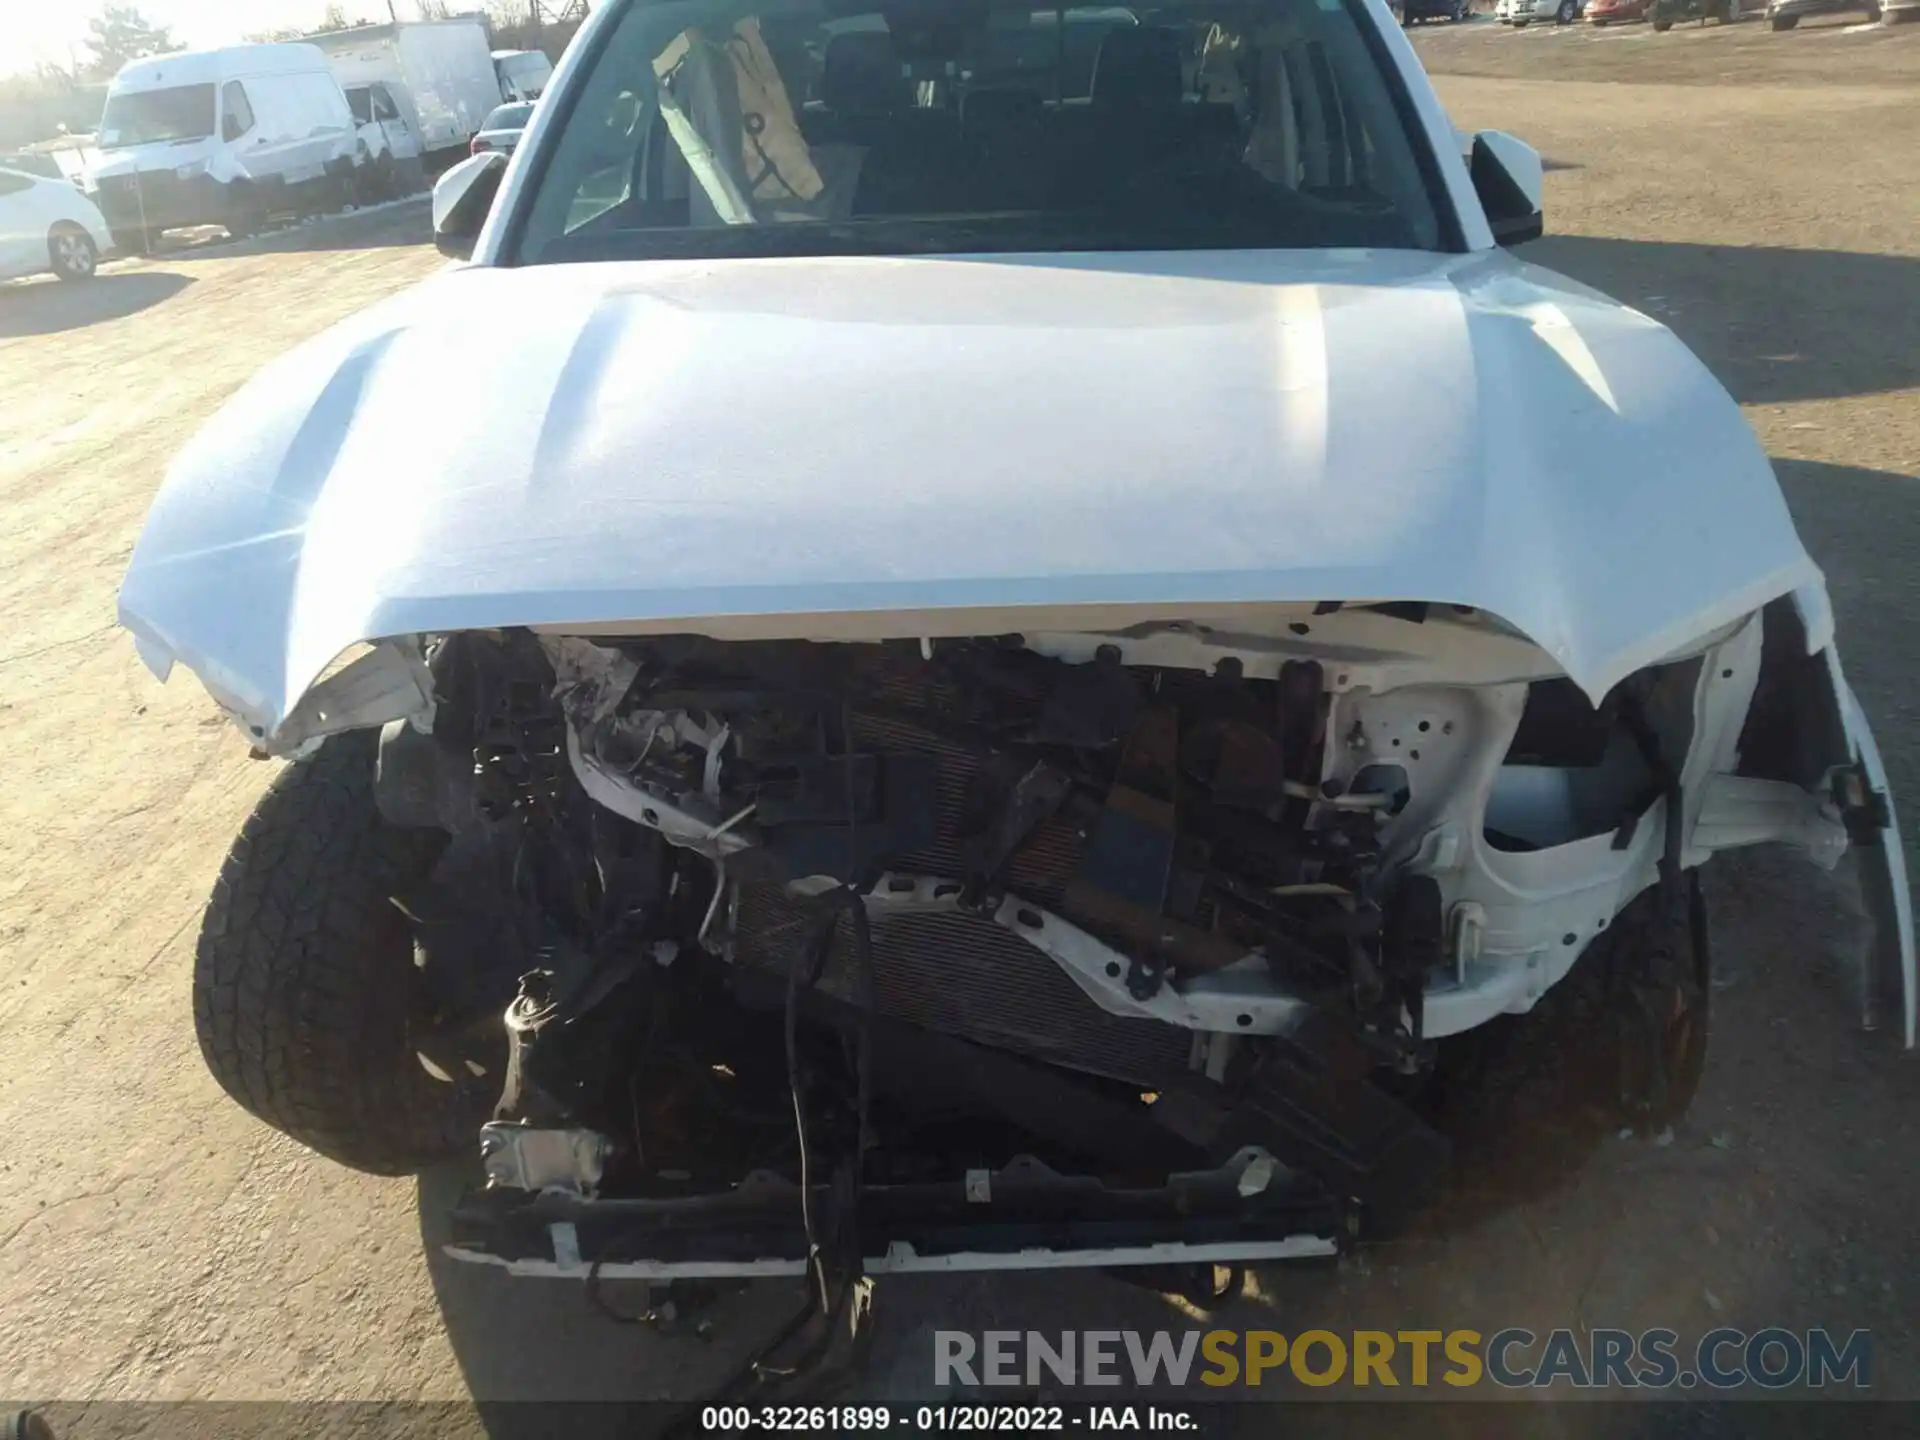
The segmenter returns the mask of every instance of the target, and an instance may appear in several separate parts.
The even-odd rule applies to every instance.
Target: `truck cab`
[[[417,122],[410,117],[417,113],[403,87],[390,81],[345,86],[345,94],[367,162],[366,192],[374,198],[392,198],[424,187],[424,144]]]
[[[502,50],[491,53],[498,78],[503,103],[530,102],[538,99],[544,91],[553,73],[553,64],[543,52],[524,50]]]

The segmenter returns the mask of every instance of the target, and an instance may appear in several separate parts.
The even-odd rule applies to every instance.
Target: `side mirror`
[[[469,157],[447,170],[433,187],[431,208],[435,246],[441,253],[455,259],[469,259],[499,189],[508,158],[499,152],[487,152]]]
[[[1471,178],[1496,242],[1504,247],[1539,238],[1544,232],[1543,208],[1543,165],[1538,151],[1512,135],[1498,131],[1480,131],[1474,136],[1468,159]]]

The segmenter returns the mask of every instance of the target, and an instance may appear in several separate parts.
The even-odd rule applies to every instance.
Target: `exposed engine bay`
[[[1756,754],[1770,746],[1754,695],[1764,644],[1759,615],[1588,703],[1530,643],[1470,610],[1336,606],[1274,639],[1166,625],[1118,633],[847,643],[461,633],[423,648],[434,706],[383,729],[375,795],[387,823],[447,830],[442,909],[416,915],[430,1002],[417,1010],[413,1041],[428,1072],[498,1098],[480,1139],[489,1183],[456,1213],[454,1253],[530,1273],[671,1276],[1237,1260],[1330,1253],[1352,1236],[1390,1227],[1421,1204],[1446,1166],[1449,1144],[1415,1103],[1440,1038],[1534,1003],[1643,891],[1641,959],[1677,994],[1704,991],[1704,921],[1682,871],[1704,859],[1731,785],[1752,833],[1796,842],[1830,864],[1847,842],[1841,812],[1782,775],[1732,775],[1744,721]],[[1431,664],[1355,640],[1418,631]]]

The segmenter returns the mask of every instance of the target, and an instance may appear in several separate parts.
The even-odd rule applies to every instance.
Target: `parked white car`
[[[237,1103],[327,1156],[387,1174],[478,1149],[488,1181],[454,1209],[448,1253],[525,1274],[583,1279],[805,1273],[822,1308],[853,1318],[863,1272],[1165,1264],[1211,1265],[1332,1253],[1405,1217],[1451,1163],[1447,1113],[1491,1135],[1551,1106],[1656,1133],[1687,1109],[1706,1060],[1710,916],[1698,874],[1728,850],[1781,841],[1827,867],[1852,851],[1877,938],[1859,953],[1861,1017],[1913,1045],[1916,979],[1905,862],[1880,752],[1842,669],[1829,594],[1740,406],[1659,321],[1508,253],[1543,232],[1541,157],[1499,131],[1461,143],[1413,48],[1382,6],[1353,0],[1178,0],[1098,29],[1079,65],[1053,11],[880,0],[607,0],[593,11],[516,151],[462,160],[435,187],[435,239],[456,264],[278,359],[187,445],[157,495],[120,592],[120,617],[155,675],[190,669],[257,752],[288,758],[221,871],[197,949],[193,1004],[202,1055]]]
[[[87,280],[95,274],[101,253],[113,247],[110,232],[98,208],[67,179],[40,176],[0,167],[0,280],[50,271],[65,281]]]
[[[1564,25],[1571,24],[1580,19],[1584,11],[1583,0],[1498,0],[1495,10],[1495,18],[1501,23],[1523,28],[1536,21]]]

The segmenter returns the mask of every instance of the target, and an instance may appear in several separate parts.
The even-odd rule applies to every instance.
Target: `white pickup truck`
[[[1550,1102],[1657,1132],[1686,1109],[1704,1066],[1711,990],[1700,871],[1736,847],[1783,841],[1829,867],[1851,852],[1877,936],[1860,950],[1861,1017],[1913,1044],[1913,921],[1886,771],[1841,665],[1832,605],[1759,442],[1721,383],[1658,321],[1511,253],[1544,228],[1541,157],[1501,131],[1461,142],[1409,42],[1378,0],[1184,0],[1096,27],[1082,67],[1056,14],[952,0],[606,1],[590,18],[515,152],[462,160],[435,187],[435,241],[457,264],[302,346],[241,391],[176,460],[130,562],[119,612],[154,672],[193,671],[259,754],[288,758],[219,877],[195,961],[198,1041],[219,1084],[266,1122],[353,1167],[394,1174],[477,1148],[489,1181],[454,1210],[449,1252],[523,1274],[590,1279],[807,1274],[819,1308],[858,1318],[864,1276],[889,1271],[1237,1263],[1333,1253],[1403,1220],[1448,1167],[1478,1164],[1447,1126],[1518,1126]],[[1525,1086],[1485,1082],[1527,1034],[1551,1036]]]

